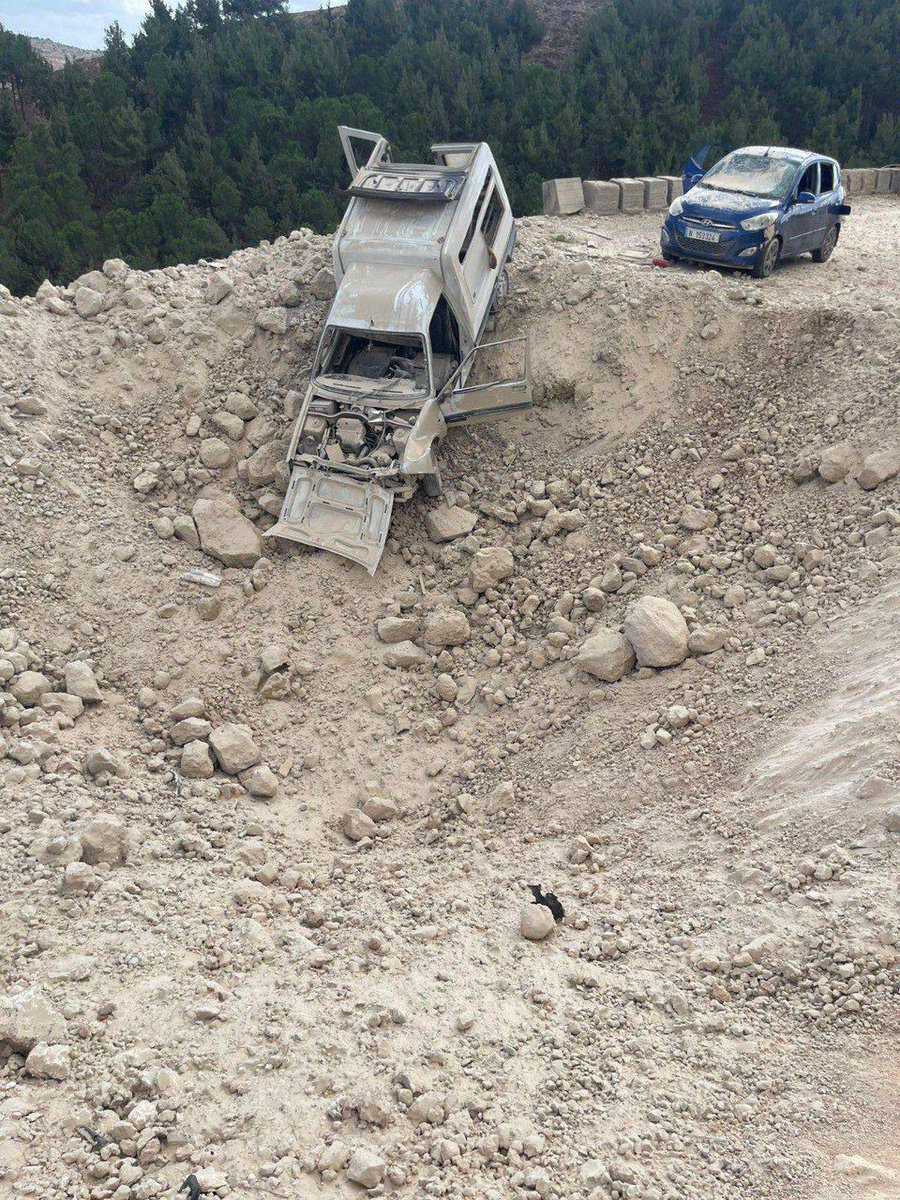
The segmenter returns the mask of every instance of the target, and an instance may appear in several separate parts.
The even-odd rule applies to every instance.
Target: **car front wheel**
[[[832,226],[826,234],[822,244],[819,249],[812,251],[812,257],[815,262],[820,263],[826,262],[831,256],[837,243],[838,237],[838,230],[837,226]]]
[[[766,245],[764,252],[760,260],[754,268],[753,273],[756,278],[768,278],[774,270],[780,257],[781,243],[779,238],[773,237]]]

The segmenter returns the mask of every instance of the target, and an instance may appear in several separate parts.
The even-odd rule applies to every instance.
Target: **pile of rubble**
[[[331,287],[327,242],[305,231],[218,262],[142,274],[115,260],[66,287],[45,284],[33,300],[0,299],[0,489],[7,516],[0,532],[0,872],[0,1192],[45,1200],[148,1200],[182,1194],[226,1197],[445,1196],[468,1200],[754,1200],[865,1195],[868,1178],[891,1182],[893,1134],[883,1103],[898,969],[896,691],[900,489],[896,292],[886,246],[899,231],[900,210],[876,196],[826,267],[788,266],[764,284],[686,268],[653,271],[654,221],[523,221],[502,334],[529,333],[536,376],[536,406],[516,420],[452,435],[442,446],[445,496],[399,507],[379,573],[265,539],[282,503],[285,447]],[[843,688],[856,700],[835,761],[823,756],[823,714]]]

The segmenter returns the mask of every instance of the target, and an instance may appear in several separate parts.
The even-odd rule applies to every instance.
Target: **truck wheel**
[[[781,249],[781,242],[779,237],[773,237],[767,244],[762,257],[759,262],[753,269],[753,276],[762,279],[770,277],[779,260]]]
[[[438,498],[442,490],[442,483],[439,468],[436,472],[426,474],[422,476],[422,485],[426,495],[430,498]]]
[[[826,262],[831,256],[837,243],[838,237],[838,227],[835,225],[830,228],[826,234],[822,244],[818,249],[812,252],[812,258],[814,262],[821,263]]]
[[[491,306],[491,313],[496,315],[507,301],[510,290],[510,282],[507,269],[504,267],[499,278],[492,297]]]

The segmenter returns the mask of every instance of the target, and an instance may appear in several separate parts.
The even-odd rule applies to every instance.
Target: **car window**
[[[818,191],[818,181],[819,163],[813,163],[804,172],[799,182],[797,189],[797,194],[804,192],[810,192],[815,195]]]
[[[712,168],[702,180],[702,184],[717,190],[781,201],[787,194],[797,167],[797,162],[782,158],[774,158],[761,154],[737,151],[728,155]]]
[[[478,226],[478,219],[489,188],[492,182],[492,174],[489,171],[473,211],[471,221],[464,239],[460,248],[458,257],[460,264],[464,262]]]
[[[492,249],[500,226],[503,214],[503,210],[496,186],[492,193],[490,201],[486,208],[484,217],[481,224],[482,233],[488,246]]]
[[[820,194],[825,195],[833,191],[836,185],[835,180],[835,169],[833,163],[825,162],[819,163],[820,171]]]

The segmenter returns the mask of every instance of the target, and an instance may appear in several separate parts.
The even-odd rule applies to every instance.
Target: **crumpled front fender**
[[[413,475],[434,474],[437,469],[434,453],[435,444],[445,436],[447,427],[437,399],[431,398],[424,404],[406,443],[400,466],[403,473]]]

